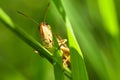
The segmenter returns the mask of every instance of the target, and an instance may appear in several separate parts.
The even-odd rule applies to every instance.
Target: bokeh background
[[[83,53],[88,74],[90,80],[119,80],[120,78],[120,71],[119,66],[120,68],[120,61],[119,63],[120,57],[120,8],[120,0],[65,0],[67,1],[61,0],[62,1],[68,16],[70,17],[73,26],[73,30],[75,34],[77,40],[80,46]],[[39,55],[34,53],[34,49],[33,49],[25,43],[19,38],[14,34],[0,22],[0,80],[54,80],[54,74],[52,65],[43,57],[39,56]],[[24,30],[32,36],[37,40],[40,41],[38,26],[40,26],[30,20],[18,14],[17,11],[20,11],[31,17],[37,21],[39,23],[43,21],[44,16],[46,7],[49,1],[50,0],[0,0],[0,6],[9,16],[16,25]],[[51,4],[48,11],[47,15],[46,22],[50,24],[52,29],[53,33],[57,33],[61,35],[63,38],[67,38],[66,31],[64,24],[65,24],[56,7],[54,2],[51,1]]]

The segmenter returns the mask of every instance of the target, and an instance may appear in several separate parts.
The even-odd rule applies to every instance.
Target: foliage
[[[0,80],[37,80],[41,79],[42,80],[46,80],[50,79],[51,80],[57,79],[63,80],[63,73],[68,74],[64,78],[64,80],[68,80],[72,78],[74,80],[111,80],[119,80],[120,71],[119,67],[120,67],[119,59],[120,55],[119,56],[120,51],[119,46],[120,48],[120,35],[119,18],[120,20],[119,11],[120,13],[119,6],[119,0],[63,0],[52,0],[46,19],[46,22],[51,25],[52,32],[60,35],[64,38],[68,38],[68,44],[70,49],[71,57],[71,72],[66,69],[62,70],[60,66],[61,62],[56,60],[60,60],[60,57],[55,55],[54,56],[41,45],[40,43],[38,27],[33,26],[39,26],[27,19],[19,15],[14,11],[20,11],[27,14],[32,17],[37,21],[42,22],[44,17],[45,9],[49,1],[47,0],[41,0],[27,1],[21,0],[19,1],[9,0],[6,2],[5,0],[1,0],[0,5],[1,5],[0,14],[0,21],[1,19],[0,28]],[[44,57],[44,58],[34,53],[34,49],[39,51]],[[24,41],[22,41],[10,32],[12,31]],[[2,13],[2,9],[9,15],[7,18],[5,14]],[[58,50],[54,53],[59,54]],[[8,17],[11,17],[12,23]],[[11,30],[9,30],[3,26],[7,27]],[[49,62],[53,63],[52,66]],[[27,43],[28,45],[24,44]],[[22,42],[25,41],[25,43]]]

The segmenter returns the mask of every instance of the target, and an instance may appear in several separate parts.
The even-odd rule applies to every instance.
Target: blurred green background
[[[88,74],[90,80],[119,80],[120,78],[120,61],[119,63],[120,57],[120,8],[120,0],[65,0],[61,0],[66,12],[66,15],[70,18],[76,38],[82,50],[85,60],[85,62]],[[33,49],[21,40],[0,22],[0,80],[54,80],[54,74],[52,65],[44,58],[39,56],[39,55],[34,53],[34,49]],[[46,7],[49,1],[50,0],[0,0],[0,7],[10,16],[14,23],[23,29],[28,33],[33,36],[36,40],[40,41],[39,36],[39,34],[38,25],[23,16],[19,15],[16,11],[20,11],[35,19],[38,22],[42,22],[44,17]],[[64,24],[65,24],[57,9],[55,5],[60,3],[53,3],[51,0],[51,4],[47,14],[46,22],[50,24],[52,28],[53,33],[57,33],[61,35],[63,38],[67,38],[66,31]]]

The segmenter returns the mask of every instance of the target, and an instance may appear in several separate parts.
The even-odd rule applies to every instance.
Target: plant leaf
[[[87,72],[86,69],[83,56],[79,46],[76,39],[75,38],[74,33],[73,33],[71,25],[68,19],[66,19],[67,32],[68,36],[70,50],[71,60],[72,74],[72,76],[73,80],[88,80]]]
[[[53,52],[54,54],[52,55],[56,58],[54,59],[57,59],[58,62],[56,63],[57,62],[53,62],[54,71],[55,79],[56,80],[64,80],[64,76],[62,64],[62,58],[60,50],[58,49],[59,47],[57,40],[57,39],[54,35],[53,37],[54,45]],[[58,65],[58,63],[59,63],[59,64]]]
[[[64,9],[61,1],[53,0],[53,1],[56,6],[58,10],[58,11],[63,19],[66,25],[68,37],[68,41],[70,49],[71,59],[72,74],[72,79],[75,80],[88,80],[88,78],[86,70],[84,61],[83,56],[78,44],[76,38],[75,40],[75,36],[72,30],[72,27],[66,13]],[[76,53],[74,53],[75,50]]]
[[[6,24],[4,25],[8,28],[19,37],[25,42],[33,48],[39,52],[41,53],[38,55],[43,55],[50,63],[54,63],[52,62],[59,64],[61,64],[57,62],[59,61],[54,57],[53,57],[52,53],[51,53],[46,49],[37,41],[32,37],[24,31],[21,29],[15,26],[9,16],[0,8],[0,21],[4,24]],[[65,69],[62,70],[68,73],[65,73],[65,75],[69,75],[69,79],[71,76],[71,74]]]
[[[25,32],[21,29],[15,26],[9,16],[0,8],[0,19],[6,26],[8,28],[18,36],[29,45],[36,50],[40,52],[42,52],[40,53],[44,56],[52,63],[52,54],[47,50],[38,42]]]

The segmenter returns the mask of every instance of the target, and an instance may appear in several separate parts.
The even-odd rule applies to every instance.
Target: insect
[[[69,48],[68,48],[66,43],[67,41],[67,39],[63,39],[58,35],[57,34],[57,39],[59,46],[59,48],[62,54],[62,57],[63,67],[69,67],[70,68],[71,67],[70,56],[70,52]]]
[[[42,38],[42,43],[45,48],[49,49],[53,47],[53,38],[51,29],[50,25],[46,24],[45,20],[46,18],[46,14],[50,5],[50,3],[48,3],[48,5],[46,9],[46,12],[44,16],[44,21],[39,24],[38,22],[37,22],[32,18],[19,11],[17,11],[18,13],[28,18],[34,22],[38,25],[39,25],[39,29],[41,40]],[[35,52],[37,52],[36,50]]]
[[[46,18],[46,14],[48,10],[48,8],[50,4],[49,2],[48,5],[46,9],[46,12],[44,16],[44,21],[40,23],[42,24],[40,24],[30,17],[26,15],[21,12],[18,11],[18,13],[23,15],[27,17],[34,22],[38,24],[39,24],[39,26],[40,36],[43,42],[43,46],[50,51],[51,51],[51,50],[53,46],[54,41],[53,43],[53,37],[50,25],[46,24],[45,20]],[[59,47],[60,52],[61,50],[62,56],[63,67],[69,67],[70,69],[70,63],[71,65],[70,58],[70,53],[69,48],[68,48],[66,43],[67,41],[67,39],[63,39],[58,35],[56,35],[57,40]],[[34,51],[37,52],[38,54],[38,51]]]
[[[44,47],[48,48],[52,48],[53,46],[53,38],[51,29],[50,25],[45,24],[47,23],[42,22],[40,25],[39,30],[40,28],[40,35],[44,43],[43,42]]]
[[[50,25],[46,24],[45,20],[46,18],[46,14],[50,5],[50,3],[48,3],[48,5],[46,9],[46,12],[44,16],[44,22],[41,23],[39,27],[40,35],[43,41],[43,44],[45,48],[50,49],[53,47],[53,38],[51,29]]]

